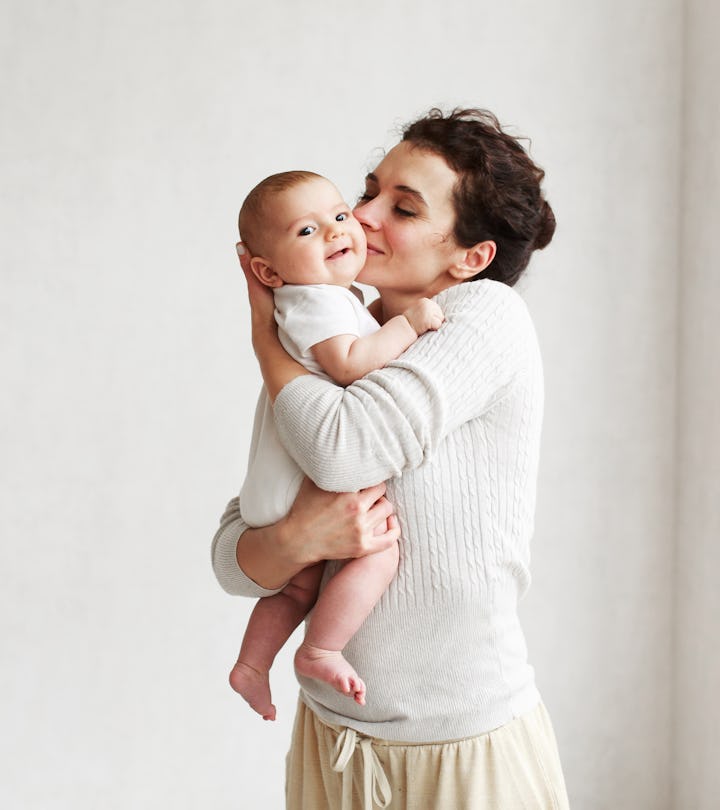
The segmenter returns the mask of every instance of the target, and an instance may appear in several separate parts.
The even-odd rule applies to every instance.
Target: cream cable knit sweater
[[[485,733],[532,709],[539,699],[517,615],[517,601],[529,587],[529,544],[532,533],[543,396],[542,369],[535,333],[524,303],[513,290],[499,283],[486,280],[458,285],[436,296],[448,320],[437,333],[428,333],[397,360],[344,389],[310,375],[299,377],[283,389],[275,402],[275,417],[282,441],[301,467],[320,487],[332,491],[353,491],[388,479],[388,497],[396,507],[401,527],[401,560],[396,578],[344,652],[368,685],[367,705],[361,708],[322,683],[302,680],[303,699],[323,719],[382,739],[433,743]],[[229,504],[213,542],[213,566],[220,584],[230,593],[257,596],[272,594],[249,580],[237,566],[234,547],[245,528],[235,498]],[[326,576],[331,576],[336,564],[327,564]]]

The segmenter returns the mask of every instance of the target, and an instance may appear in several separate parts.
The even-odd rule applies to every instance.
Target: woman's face
[[[390,151],[374,171],[367,176],[365,192],[355,208],[355,215],[365,229],[367,240],[367,261],[357,280],[376,287],[382,295],[388,292],[410,297],[431,296],[458,282],[447,270],[463,258],[465,251],[456,244],[453,234],[455,215],[451,195],[458,176],[440,156],[413,146],[407,142],[401,142]]]

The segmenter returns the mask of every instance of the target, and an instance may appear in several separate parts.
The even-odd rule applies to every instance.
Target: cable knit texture
[[[401,560],[395,579],[344,652],[368,685],[367,705],[361,708],[322,683],[301,679],[304,700],[324,720],[384,739],[417,742],[450,740],[485,733],[532,709],[539,700],[517,615],[517,602],[529,585],[529,543],[532,533],[543,397],[541,364],[535,333],[524,303],[512,289],[491,280],[456,285],[436,297],[447,318],[440,331],[426,334],[398,359],[344,389],[306,374],[284,388],[275,402],[275,420],[283,443],[301,467],[322,489],[351,492],[387,479],[389,499],[396,507],[401,529]],[[235,500],[230,503],[213,542],[213,564],[220,583],[230,592],[258,596],[271,594],[250,581],[237,566],[234,546],[245,527]],[[338,564],[328,563],[325,577],[332,576]]]

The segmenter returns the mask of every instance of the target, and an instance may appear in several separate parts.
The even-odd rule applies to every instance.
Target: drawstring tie
[[[332,767],[335,772],[342,773],[342,810],[352,810],[352,758],[358,743],[361,751],[363,762],[363,810],[373,810],[373,802],[380,808],[388,808],[392,795],[388,780],[377,755],[373,749],[371,739],[360,735],[353,729],[345,727],[339,734],[333,753]]]

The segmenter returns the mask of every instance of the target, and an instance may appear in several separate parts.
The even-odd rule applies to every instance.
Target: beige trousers
[[[372,810],[377,807],[392,810],[568,810],[569,806],[554,733],[544,704],[495,730],[477,737],[441,743],[427,744],[396,743],[363,736],[353,730],[325,724],[300,700],[287,762],[286,787],[287,810]]]

